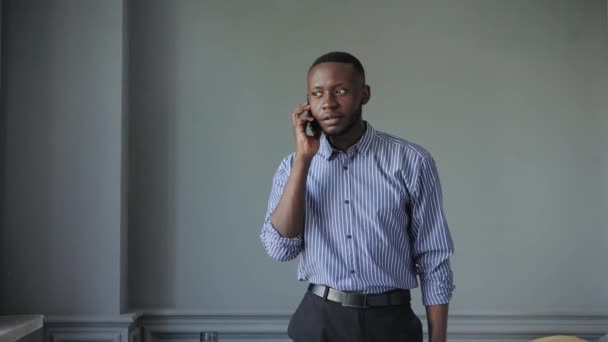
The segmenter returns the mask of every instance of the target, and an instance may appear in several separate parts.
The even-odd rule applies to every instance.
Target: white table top
[[[0,342],[14,342],[31,333],[43,327],[43,315],[16,315],[14,316],[0,316]]]

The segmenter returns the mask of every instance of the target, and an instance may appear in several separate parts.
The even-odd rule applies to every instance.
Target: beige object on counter
[[[559,335],[557,336],[552,336],[536,339],[530,342],[588,342],[588,341],[572,336]]]

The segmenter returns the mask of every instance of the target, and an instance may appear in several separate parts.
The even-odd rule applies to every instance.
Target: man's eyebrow
[[[344,84],[344,82],[339,82],[339,83],[332,85],[330,88],[341,86],[345,85]],[[321,89],[324,87],[317,85],[315,86],[313,86],[312,89]]]

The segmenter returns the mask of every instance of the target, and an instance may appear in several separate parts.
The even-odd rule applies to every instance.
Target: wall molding
[[[45,317],[44,324],[44,342],[80,342],[84,341],[107,342],[142,342],[141,337],[141,327],[138,320],[141,316],[138,314],[125,314],[127,315],[105,316],[81,315],[59,316],[50,315]]]
[[[45,324],[45,341],[54,342],[89,341],[130,342],[198,341],[200,331],[218,331],[222,341],[289,341],[285,330],[292,314],[283,313],[255,314],[251,313],[166,310],[150,310],[117,317],[49,317]],[[564,315],[552,314],[452,314],[449,319],[449,341],[528,341],[542,336],[557,335],[574,335],[592,341],[608,333],[608,315],[598,314],[568,314]],[[421,315],[425,327],[426,319]]]

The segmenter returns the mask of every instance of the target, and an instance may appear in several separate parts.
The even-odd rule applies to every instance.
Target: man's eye
[[[314,97],[320,97],[322,96],[322,92],[318,91],[313,91],[312,94]]]
[[[347,90],[348,89],[340,88],[342,89],[337,89],[335,92],[336,95],[342,95],[346,94]]]

